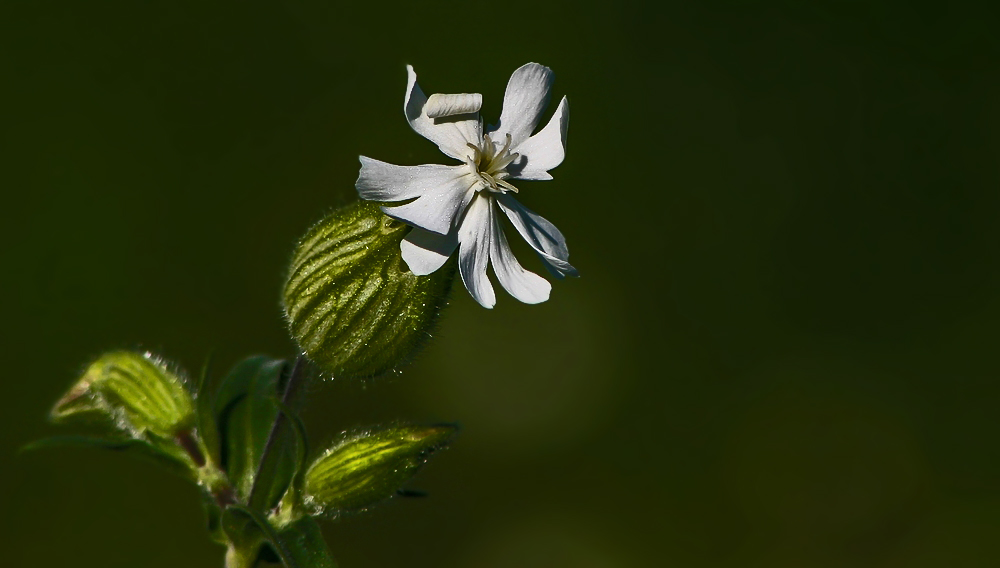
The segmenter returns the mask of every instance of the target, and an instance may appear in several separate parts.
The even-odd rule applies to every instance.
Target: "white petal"
[[[472,94],[432,94],[428,99],[424,107],[425,114],[430,118],[438,118],[479,112],[482,105],[482,95],[477,93]]]
[[[467,144],[479,145],[481,138],[481,125],[477,112],[437,118],[430,118],[425,111],[428,100],[416,81],[417,77],[412,67],[407,65],[408,81],[404,105],[404,113],[412,128],[418,133],[436,144],[442,152],[453,158],[464,161],[470,152]]]
[[[567,98],[563,97],[553,116],[543,129],[512,150],[521,155],[507,167],[513,178],[532,180],[548,180],[553,178],[547,171],[561,164],[564,158],[569,115]]]
[[[414,198],[436,188],[454,184],[457,179],[469,173],[468,166],[464,165],[454,166],[436,165],[398,166],[360,155],[361,169],[356,184],[356,188],[361,198],[372,201],[401,201]]]
[[[567,276],[579,276],[578,272],[568,261],[569,254],[565,239],[561,232],[550,222],[522,205],[509,195],[497,195],[497,200],[507,216],[521,235],[536,251],[550,269],[553,274],[561,278]]]
[[[495,305],[495,294],[486,272],[489,259],[491,234],[491,199],[482,195],[478,195],[472,201],[459,228],[458,234],[459,246],[459,269],[462,280],[469,292],[480,305],[489,309]]]
[[[548,281],[536,274],[526,270],[519,264],[509,247],[496,208],[491,206],[491,214],[492,234],[490,256],[494,271],[502,287],[515,298],[527,304],[535,304],[546,301],[549,297],[552,286]]]
[[[448,259],[454,251],[458,243],[456,230],[445,236],[418,228],[413,228],[410,232],[400,243],[401,255],[412,273],[418,276],[428,275],[439,269]]]
[[[382,211],[388,216],[413,226],[444,235],[450,232],[468,199],[467,195],[479,179],[464,166],[457,166],[464,169],[465,173],[453,178],[445,184],[430,188],[421,194],[416,200],[403,205],[382,207]]]
[[[507,85],[500,119],[493,132],[490,134],[495,143],[503,144],[507,134],[511,135],[513,148],[518,146],[530,136],[537,125],[548,102],[550,88],[554,80],[554,74],[548,67],[535,63],[528,63],[514,71]]]

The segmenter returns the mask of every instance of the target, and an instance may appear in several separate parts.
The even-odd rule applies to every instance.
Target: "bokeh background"
[[[409,567],[971,567],[1000,565],[999,262],[1000,41],[988,5],[861,2],[677,3],[397,3],[296,0],[256,6],[241,2],[65,2],[4,2],[0,10],[0,255],[4,345],[0,445],[5,566],[221,567],[223,550],[206,538],[198,493],[183,481],[121,455],[80,450],[16,454],[28,440],[65,431],[45,423],[46,411],[89,360],[108,348],[145,347],[196,370],[211,351],[221,367],[254,353],[291,356],[278,302],[283,273],[296,239],[327,210],[353,199],[359,153],[401,164],[443,163],[435,146],[411,132],[401,113],[407,63],[415,65],[426,92],[483,92],[485,119],[497,118],[509,72],[527,61],[541,61],[557,72],[554,96],[569,95],[572,112],[568,156],[551,181],[522,184],[522,201],[562,228],[583,278],[556,283],[549,303],[525,307],[502,293],[496,310],[486,312],[458,288],[431,345],[400,375],[368,382],[329,381],[313,385],[306,418],[318,443],[347,428],[395,421],[459,421],[464,432],[412,483],[431,497],[394,500],[370,512],[323,525],[330,545],[343,568]],[[529,269],[542,269],[523,246],[516,251]]]

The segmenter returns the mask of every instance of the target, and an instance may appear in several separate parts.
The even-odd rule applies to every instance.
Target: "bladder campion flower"
[[[403,113],[414,131],[436,144],[443,153],[464,163],[460,165],[435,165],[399,166],[360,156],[362,166],[355,186],[363,200],[404,204],[382,206],[384,214],[414,227],[400,245],[402,257],[413,274],[426,275],[437,271],[458,247],[460,276],[473,298],[487,309],[495,305],[495,294],[486,272],[489,263],[503,288],[518,300],[533,304],[547,300],[552,286],[544,278],[523,268],[516,260],[505,237],[498,210],[502,210],[523,238],[531,245],[556,278],[579,275],[569,263],[565,238],[552,223],[520,204],[512,195],[519,191],[509,180],[552,180],[548,172],[564,160],[569,108],[565,96],[547,125],[532,136],[546,106],[554,75],[551,69],[533,62],[516,69],[508,83],[499,122],[484,129],[479,113],[482,103],[481,94],[434,94],[427,98],[418,85],[413,67],[407,65],[408,81]]]

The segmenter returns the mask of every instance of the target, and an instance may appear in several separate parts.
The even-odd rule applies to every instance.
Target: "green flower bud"
[[[359,201],[335,211],[310,229],[297,246],[291,265],[283,296],[285,313],[292,335],[302,350],[323,369],[337,377],[369,377],[383,374],[406,362],[427,337],[449,293],[455,274],[454,260],[431,275],[418,277],[409,271],[400,254],[400,242],[410,229],[406,225],[388,218],[372,203]]]
[[[310,466],[305,475],[305,503],[318,514],[362,509],[390,497],[417,472],[433,451],[443,446],[456,431],[456,427],[448,425],[396,427],[348,437],[330,449]]]
[[[50,414],[57,421],[81,414],[97,414],[112,418],[120,428],[130,431],[137,438],[147,431],[163,438],[172,438],[191,429],[195,420],[193,401],[182,380],[152,355],[121,351],[106,354],[90,365],[83,376],[57,403]]]

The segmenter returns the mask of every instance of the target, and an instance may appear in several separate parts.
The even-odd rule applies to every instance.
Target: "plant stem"
[[[241,550],[230,544],[225,557],[225,568],[252,568],[257,554],[257,549],[250,551]]]
[[[191,430],[189,429],[176,434],[176,440],[179,446],[181,446],[192,460],[197,467],[202,468],[206,463],[206,459],[204,453],[200,450],[198,442],[193,435]]]
[[[264,478],[270,478],[271,471],[275,466],[275,462],[269,459],[270,454],[273,453],[287,421],[284,412],[279,411],[276,415],[263,450],[248,500],[248,507],[252,510],[262,510],[262,500],[269,496],[265,494],[269,489],[261,487],[260,480]],[[303,383],[305,360],[304,355],[299,355],[295,361],[285,386],[281,402],[286,408],[290,407]]]

